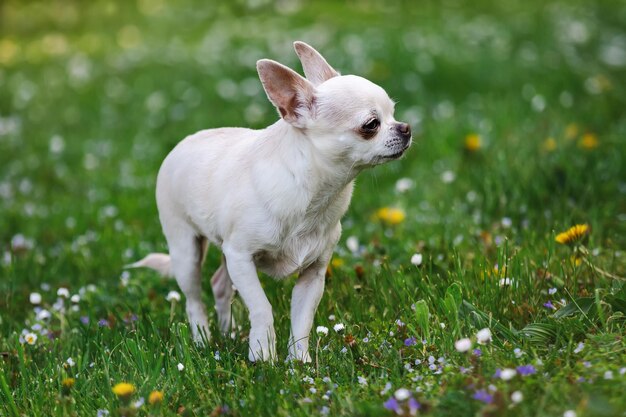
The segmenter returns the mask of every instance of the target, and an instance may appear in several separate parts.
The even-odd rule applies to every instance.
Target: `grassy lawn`
[[[626,409],[626,168],[626,8],[621,1],[538,1],[346,2],[240,1],[5,1],[0,4],[0,416],[117,416],[121,415],[254,416],[623,416]],[[341,73],[362,75],[384,87],[396,102],[396,119],[412,123],[415,142],[405,158],[360,175],[314,324],[330,330],[312,334],[313,364],[286,363],[290,292],[295,280],[261,279],[274,309],[279,359],[276,364],[251,364],[247,359],[248,316],[240,299],[234,301],[234,314],[242,327],[230,337],[215,337],[207,347],[196,347],[191,341],[183,300],[167,297],[178,285],[147,270],[124,271],[122,266],[153,251],[166,252],[154,200],[155,177],[162,159],[179,140],[197,130],[221,126],[264,127],[278,118],[261,88],[255,69],[256,59],[272,58],[301,71],[291,44],[296,38],[313,44]],[[576,224],[587,225],[573,243],[558,243],[556,237]],[[220,251],[211,249],[205,267],[206,282],[219,263]],[[133,385],[127,396],[111,389],[121,381]],[[204,297],[212,312],[213,299],[207,283]],[[486,331],[492,339],[479,344]]]

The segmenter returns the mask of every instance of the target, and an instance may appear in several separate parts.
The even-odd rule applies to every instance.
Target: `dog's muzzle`
[[[404,142],[407,148],[409,144],[412,136],[411,129],[410,125],[406,123],[397,123],[396,128],[396,130],[401,138],[402,138]]]

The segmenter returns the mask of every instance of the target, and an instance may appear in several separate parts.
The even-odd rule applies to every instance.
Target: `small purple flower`
[[[501,370],[500,368],[496,368],[495,372],[493,376],[493,378],[498,379],[500,379],[501,375]]]
[[[548,301],[542,305],[544,306],[544,307],[548,309],[556,310],[556,307],[550,302],[552,301]]]
[[[421,404],[414,398],[412,397],[408,399],[408,404],[410,412],[411,415],[415,415],[417,411],[421,408]]]
[[[485,403],[490,405],[493,401],[493,396],[483,389],[482,389],[475,392],[472,398]]]
[[[474,349],[473,351],[473,355],[477,357],[483,356],[482,355],[482,351],[479,349]]]
[[[101,327],[109,326],[109,322],[105,319],[100,319],[98,322],[98,326]]]
[[[418,340],[414,337],[411,337],[404,340],[404,345],[408,347],[409,346],[411,346],[416,345],[417,341]]]
[[[584,377],[580,376],[582,377],[580,377],[575,381],[578,383],[584,383],[586,381]]]
[[[90,319],[89,318],[88,316],[81,316],[80,318],[80,322],[85,325],[89,324]]]
[[[124,323],[128,324],[134,322],[138,320],[138,318],[136,314],[133,314],[128,317],[124,318]]]
[[[516,367],[517,371],[521,376],[525,376],[529,375],[537,373],[536,372],[536,368],[532,365],[523,365]]]
[[[401,410],[400,406],[397,400],[392,396],[387,400],[387,401],[383,403],[384,408],[388,410],[391,410],[399,414]]]
[[[471,366],[470,368],[466,368],[462,366],[461,367],[460,365],[459,370],[461,374],[465,374],[471,371]]]

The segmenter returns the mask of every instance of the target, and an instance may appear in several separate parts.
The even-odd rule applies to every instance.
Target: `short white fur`
[[[270,60],[258,60],[257,70],[269,99],[279,110],[281,119],[265,129],[225,128],[204,130],[185,138],[166,157],[158,173],[156,195],[160,220],[171,254],[152,254],[129,266],[153,268],[164,275],[174,275],[186,299],[186,310],[194,338],[198,343],[210,338],[207,313],[201,298],[201,268],[209,243],[219,247],[223,254],[222,263],[211,279],[220,330],[227,334],[234,324],[231,313],[231,304],[236,288],[248,309],[250,322],[249,360],[275,360],[276,354],[272,309],[259,280],[257,269],[277,278],[298,274],[291,305],[291,331],[288,359],[311,362],[308,347],[313,318],[324,289],[326,269],[341,233],[340,219],[349,207],[355,176],[365,168],[399,158],[411,144],[410,127],[393,119],[394,105],[382,88],[361,77],[339,75],[315,49],[302,42],[295,42],[294,46],[303,66],[306,79],[285,66]],[[364,132],[364,125],[369,122],[378,128]]]

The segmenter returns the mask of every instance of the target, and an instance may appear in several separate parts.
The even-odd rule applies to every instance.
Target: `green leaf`
[[[462,291],[461,287],[458,283],[454,282],[447,288],[445,296],[443,302],[444,312],[448,319],[451,323],[456,325],[459,310],[462,303]]]
[[[595,299],[592,297],[581,297],[573,300],[565,306],[560,309],[553,314],[554,318],[558,319],[574,315],[581,314],[588,315],[591,309],[595,302]]]
[[[419,300],[415,305],[415,314],[417,323],[420,328],[425,339],[429,341],[429,311],[428,306],[425,300]]]
[[[551,343],[556,340],[557,332],[557,328],[555,324],[549,323],[531,323],[522,329],[520,333],[523,337],[529,341],[534,344],[547,345]]]

